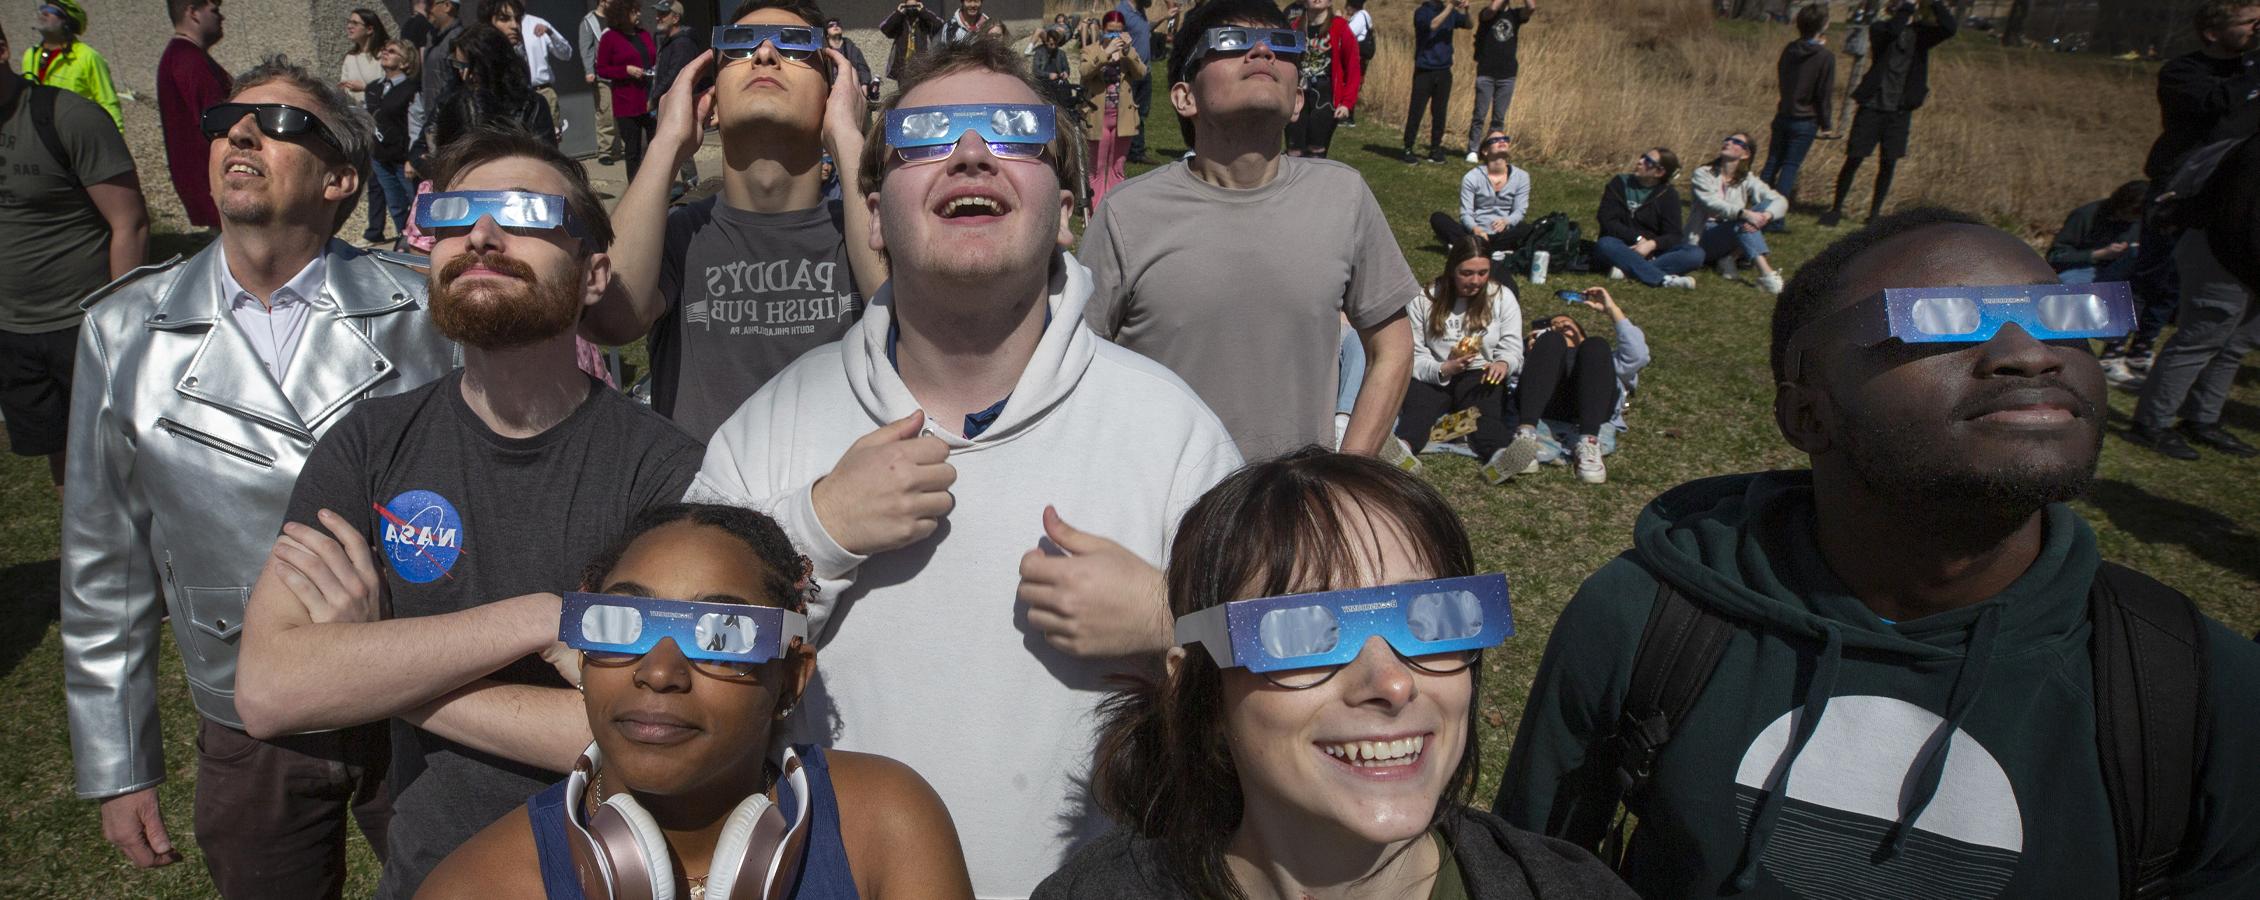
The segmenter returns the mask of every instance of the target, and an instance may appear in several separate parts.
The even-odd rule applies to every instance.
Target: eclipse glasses
[[[809,632],[804,614],[774,607],[571,592],[564,594],[558,639],[568,646],[583,651],[589,663],[602,666],[626,665],[653,651],[662,639],[672,639],[678,650],[697,669],[720,678],[743,678],[759,665],[785,656],[795,641],[805,641]]]
[[[2135,322],[2134,300],[2126,282],[2106,282],[2074,286],[2058,284],[1887,289],[1805,325],[1790,341],[1785,354],[1785,373],[1794,380],[1800,373],[1803,356],[1827,336],[1838,336],[1856,346],[1869,347],[1894,338],[1909,344],[1936,343],[1975,344],[1990,340],[2004,327],[2013,324],[2038,341],[2118,339],[2132,332]]]
[[[1201,644],[1218,666],[1263,674],[1279,686],[1297,688],[1316,686],[1358,656],[1369,638],[1378,636],[1411,665],[1438,674],[1464,670],[1480,650],[1499,645],[1514,633],[1509,589],[1505,576],[1497,573],[1380,586],[1232,601],[1177,618],[1174,637],[1180,646]]]
[[[949,157],[963,136],[970,132],[980,136],[992,154],[1005,159],[1031,160],[1040,157],[1057,134],[1054,108],[1048,104],[965,104],[894,109],[887,114],[883,134],[888,145],[902,162],[910,164],[939,161]]]

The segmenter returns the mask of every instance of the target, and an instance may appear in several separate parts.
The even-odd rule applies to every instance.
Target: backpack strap
[[[35,132],[47,151],[60,165],[60,175],[75,189],[81,188],[74,163],[60,137],[56,127],[56,105],[61,89],[35,84],[29,86],[29,110]]]
[[[2207,728],[2206,663],[2201,614],[2185,595],[2138,572],[2107,562],[2101,564],[2090,591],[2096,732],[2104,786],[2110,802],[2117,848],[2120,896],[2140,900],[2169,896],[2169,878],[2188,829],[2198,782],[2197,755]]]
[[[1577,799],[1554,829],[1555,836],[1595,851],[1614,868],[1621,865],[1624,830],[1618,808],[1624,799],[1642,790],[1652,776],[1655,760],[1703,691],[1734,629],[1728,620],[1676,590],[1668,580],[1659,578],[1656,599],[1635,656],[1631,677],[1615,732],[1596,745],[1595,762],[1606,768],[1606,779],[1599,789]]]

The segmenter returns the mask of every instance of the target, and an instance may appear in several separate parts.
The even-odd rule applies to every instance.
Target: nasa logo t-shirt
[[[443,496],[428,490],[410,490],[375,508],[382,521],[380,546],[392,571],[402,579],[417,584],[428,583],[446,576],[461,554],[461,517]]]

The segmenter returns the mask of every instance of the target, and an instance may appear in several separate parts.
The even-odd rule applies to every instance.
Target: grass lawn
[[[1498,489],[1481,480],[1472,461],[1431,455],[1426,476],[1458,503],[1472,530],[1480,565],[1509,573],[1514,584],[1520,634],[1486,661],[1483,798],[1493,789],[1552,621],[1582,579],[1628,545],[1632,523],[1644,502],[1673,485],[1707,475],[1802,465],[1772,426],[1766,344],[1770,297],[1705,273],[1696,292],[1650,290],[1628,282],[1612,286],[1627,313],[1647,331],[1655,353],[1606,486],[1583,486],[1558,467]],[[56,631],[56,503],[42,461],[0,455],[0,721],[8,722],[8,747],[0,756],[0,794],[18,798],[0,811],[0,896],[212,897],[190,833],[195,720],[168,632],[161,660],[161,691],[170,779],[160,791],[167,820],[187,861],[159,872],[136,872],[102,839],[93,804],[74,799]],[[2097,488],[2078,508],[2098,531],[2105,556],[2149,572],[2192,595],[2206,611],[2242,633],[2260,628],[2260,491],[2253,491],[2260,464],[2209,454],[2196,463],[2177,463],[2114,438],[2107,438]],[[1441,270],[1442,253],[1425,225],[1429,212],[1453,208],[1462,164],[1409,166],[1393,158],[1397,129],[1373,121],[1337,134],[1336,157],[1363,169],[1417,275],[1426,280]],[[1567,211],[1590,231],[1602,176],[1542,168],[1535,172],[1534,212]],[[1792,272],[1833,235],[1799,214],[1791,234],[1772,237],[1776,260]],[[2224,422],[2249,436],[2260,432],[2260,375],[2242,371]],[[1183,148],[1172,116],[1156,115],[1151,140],[1154,158],[1171,158]],[[354,844],[352,896],[372,891],[376,867],[364,844]],[[1545,291],[1525,291],[1525,317],[1561,308]],[[2122,429],[2134,397],[2113,393],[2112,428]],[[1547,287],[1584,287],[1595,279],[1562,273]],[[1578,308],[1589,330],[1606,336],[1608,324]],[[2091,198],[2064,197],[2066,208]]]

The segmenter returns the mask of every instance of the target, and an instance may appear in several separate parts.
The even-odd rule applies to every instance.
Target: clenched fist
[[[955,468],[947,462],[948,445],[938,438],[921,434],[925,417],[922,411],[883,426],[854,442],[831,471],[817,481],[812,489],[812,502],[820,524],[837,544],[862,557],[906,546],[932,534],[955,505],[949,490],[956,478]]]

